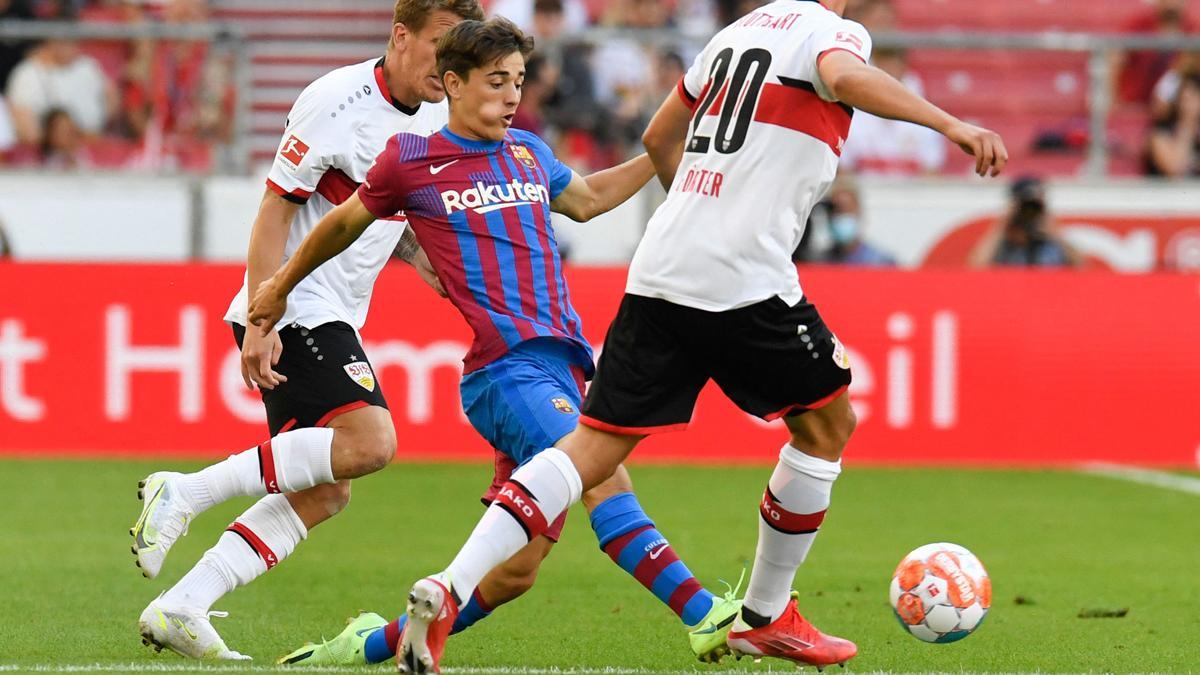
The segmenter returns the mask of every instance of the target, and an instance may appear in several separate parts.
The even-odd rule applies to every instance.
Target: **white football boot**
[[[180,493],[179,482],[181,474],[172,472],[155,472],[138,483],[138,498],[144,501],[141,514],[129,532],[134,540],[131,550],[136,559],[135,563],[142,571],[143,576],[152,580],[157,576],[170,549],[180,536],[186,535],[190,521],[194,516],[193,510]]]
[[[158,653],[167,648],[187,658],[217,660],[250,660],[250,657],[229,649],[210,623],[209,616],[225,617],[227,612],[207,612],[181,607],[171,607],[163,603],[161,596],[149,604],[139,618],[139,630],[144,645],[152,646]]]

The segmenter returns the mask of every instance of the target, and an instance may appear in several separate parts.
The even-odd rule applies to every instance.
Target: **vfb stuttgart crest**
[[[514,157],[530,168],[536,168],[537,166],[535,159],[529,149],[523,145],[511,145],[510,149]]]
[[[368,363],[362,362],[353,362],[343,366],[344,370],[353,381],[368,391],[373,391],[375,387],[375,380],[372,369]]]
[[[566,398],[558,397],[551,399],[551,402],[558,411],[563,413],[570,414],[575,412],[574,408]]]

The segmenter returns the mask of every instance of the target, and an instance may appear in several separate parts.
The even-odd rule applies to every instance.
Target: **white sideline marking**
[[[251,672],[266,673],[365,673],[362,667],[312,667],[221,664],[214,664],[194,662],[171,663],[102,663],[67,665],[30,665],[0,664],[0,672],[86,673],[91,672],[200,672],[233,673]],[[450,667],[441,670],[448,675],[484,675],[490,673],[505,675],[636,675],[644,673],[659,672],[640,669],[618,668],[589,669],[581,668],[551,669],[499,667]]]
[[[1089,474],[1133,482],[1200,495],[1200,479],[1166,472],[1136,468],[1117,464],[1105,463],[1092,463],[1084,466],[1083,471]]]

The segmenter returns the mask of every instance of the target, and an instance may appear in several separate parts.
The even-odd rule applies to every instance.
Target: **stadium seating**
[[[392,14],[390,4],[369,0],[341,0],[335,4],[317,0],[217,0],[213,5],[213,19],[235,22],[248,32],[252,58],[251,137],[252,162],[268,162],[275,152],[288,110],[303,87],[321,75],[339,66],[361,61],[383,53]]]

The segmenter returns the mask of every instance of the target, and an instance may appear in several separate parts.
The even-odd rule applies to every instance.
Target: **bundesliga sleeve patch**
[[[857,36],[852,33],[846,32],[838,32],[835,39],[835,42],[850,45],[858,51],[862,51],[864,47],[863,41]]]
[[[303,141],[293,134],[287,140],[280,151],[279,156],[294,168],[299,167],[310,148]]]

